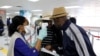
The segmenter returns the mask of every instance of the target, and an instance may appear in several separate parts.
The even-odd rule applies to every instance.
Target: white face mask
[[[28,25],[29,26],[24,26],[24,27],[26,34],[30,34],[31,32],[30,26]]]
[[[24,26],[26,34],[27,35],[32,35],[34,32],[35,31],[34,28],[29,25],[28,26]]]

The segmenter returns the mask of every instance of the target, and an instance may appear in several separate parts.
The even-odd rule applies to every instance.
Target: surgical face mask
[[[29,26],[24,26],[25,32],[25,34],[29,35],[31,32],[30,26],[28,25]]]
[[[25,29],[26,35],[33,35],[35,31],[35,27],[34,29],[33,27],[29,25],[24,27]]]

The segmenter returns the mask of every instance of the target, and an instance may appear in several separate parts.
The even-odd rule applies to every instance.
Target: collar
[[[62,30],[65,31],[69,26],[71,24],[70,20],[66,20],[62,27]]]

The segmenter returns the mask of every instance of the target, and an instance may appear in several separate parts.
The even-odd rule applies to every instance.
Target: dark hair
[[[13,35],[13,33],[18,31],[17,28],[19,25],[23,25],[23,24],[25,21],[26,20],[25,17],[21,16],[16,16],[12,18],[12,22],[9,27],[8,30],[8,35],[11,36]]]
[[[76,24],[76,18],[74,17],[70,17],[70,19],[69,19],[72,23]]]
[[[42,16],[39,17],[42,18]]]

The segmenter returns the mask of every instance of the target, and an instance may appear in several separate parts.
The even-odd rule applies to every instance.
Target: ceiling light
[[[38,2],[40,0],[30,0],[28,1],[34,2]]]
[[[13,7],[11,6],[1,6],[0,8],[7,9]]]
[[[41,12],[43,10],[31,10],[34,12]]]
[[[80,6],[67,6],[64,8],[69,9],[76,8],[80,8]]]

